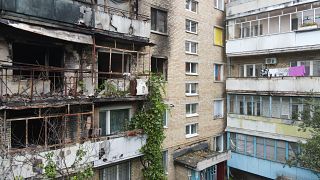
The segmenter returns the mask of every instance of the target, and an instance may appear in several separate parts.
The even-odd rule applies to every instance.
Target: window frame
[[[164,124],[163,122],[163,127],[166,128],[168,128],[169,116],[169,109],[165,109],[163,120]]]
[[[224,80],[224,64],[220,63],[222,64],[216,63],[214,65],[214,82],[223,82]],[[216,80],[216,66],[220,66],[220,80]]]
[[[99,112],[99,117],[101,112],[105,114],[105,118],[106,122],[105,121],[106,126],[106,128],[105,126],[106,131],[105,133],[101,132],[103,133],[101,134],[106,134],[106,136],[112,135],[111,134],[110,130],[111,132],[110,119],[110,112],[113,110],[121,110],[128,109],[129,111],[129,119],[128,121],[130,122],[133,115],[133,107],[131,106],[116,106],[112,107],[105,107],[100,109]],[[100,117],[99,118],[99,128],[103,128],[101,127],[100,126]]]
[[[224,99],[220,98],[221,99],[215,99],[213,102],[213,113],[214,119],[219,119],[224,118],[225,114],[224,116],[225,112],[224,114]],[[217,101],[221,102],[221,107],[222,105],[221,109],[222,113],[221,111],[221,116],[220,114],[216,114],[215,109],[215,107],[216,103],[214,102],[219,102]]]
[[[199,124],[197,123],[189,123],[191,124],[186,124],[186,130],[185,134],[186,138],[191,138],[199,135],[198,132],[199,128]],[[192,133],[192,126],[195,126],[195,133]],[[189,132],[188,134],[187,132],[187,127]]]
[[[189,71],[188,73],[186,68],[186,72],[185,74],[187,75],[194,76],[198,76],[199,75],[198,72],[198,67],[199,63],[195,62],[186,62],[186,66],[187,68],[187,64],[189,64]],[[196,67],[195,66],[196,72],[194,73],[192,73],[192,67],[193,63],[195,65]]]
[[[199,2],[194,0],[186,0],[186,7],[185,8],[186,10],[194,13],[198,13],[198,6]],[[195,4],[196,8],[195,6],[196,11],[192,11],[192,2],[195,2]],[[188,9],[187,7],[188,4]]]
[[[197,41],[189,40],[185,40],[185,53],[187,54],[194,55],[198,55],[198,47],[199,43]],[[196,44],[195,45],[195,52],[192,52],[192,43]],[[189,43],[188,48],[189,48],[188,52],[186,48],[187,47],[187,43]]]
[[[186,27],[185,31],[188,33],[194,34],[198,34],[198,22],[190,19],[186,19]],[[192,23],[195,23],[195,31],[192,31]],[[189,25],[189,29],[187,29],[187,23]]]
[[[197,96],[200,94],[198,93],[199,87],[199,83],[195,82],[187,82],[185,83],[186,87],[185,86],[186,90],[185,95],[188,96]],[[196,92],[194,93],[192,93],[192,85],[195,85],[195,88]]]
[[[151,7],[151,28],[151,32],[164,35],[168,35],[168,11],[163,9],[160,9],[155,7]],[[165,28],[164,32],[159,31],[158,19],[158,15],[159,13],[163,13],[165,14],[164,25],[164,30]],[[152,23],[153,25],[152,20],[155,19],[156,23],[155,21],[155,29],[152,29],[153,28]],[[152,16],[153,12],[152,11],[155,11],[156,17],[154,18]]]
[[[199,116],[198,111],[198,109],[199,103],[189,103],[187,104],[186,105],[186,116],[187,118],[192,117]],[[192,113],[193,107],[194,104],[195,106],[195,113]],[[188,110],[187,109],[188,104],[190,106]]]
[[[163,152],[162,150],[162,158],[163,162],[162,160],[164,171],[165,174],[168,175],[168,171],[169,159],[169,155],[168,150],[164,150]]]
[[[224,0],[214,0],[214,8],[220,10],[220,11],[224,11],[225,7],[225,5]],[[219,8],[219,5],[221,5],[221,8]]]
[[[125,161],[127,162],[123,162],[112,166],[110,166],[100,169],[99,177],[103,179],[104,179],[104,175],[105,169],[110,168],[115,166],[116,168],[116,179],[119,180],[119,173],[120,175],[119,167],[122,163],[123,164],[127,163],[128,165],[128,175],[129,179],[127,180],[131,180],[131,162],[129,161]]]

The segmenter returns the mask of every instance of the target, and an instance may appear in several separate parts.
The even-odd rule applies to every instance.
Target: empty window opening
[[[36,68],[40,66],[45,67],[51,66],[52,67],[63,67],[62,65],[64,54],[62,48],[58,47],[49,47],[37,45],[29,44],[17,43],[13,43],[12,47],[13,51],[13,66],[16,67],[13,71],[13,75],[21,79],[30,78],[34,78],[48,80],[49,78],[51,85],[51,89],[60,87],[63,81],[62,77],[63,77],[61,72],[49,72],[43,68],[41,70]],[[32,70],[29,69],[33,67],[34,71],[32,74]]]
[[[103,83],[107,78],[118,78],[123,77],[122,73],[128,73],[130,72],[131,64],[131,60],[132,56],[130,54],[118,53],[112,53],[111,56],[111,61],[110,58],[110,53],[100,52],[98,54],[98,70],[99,74],[98,77],[99,81],[99,85]]]
[[[168,67],[168,63],[167,59],[161,58],[156,58],[152,57],[151,60],[151,72],[156,74],[159,75],[163,76],[164,79],[167,80]]]
[[[12,122],[11,123],[11,148],[24,148],[26,145],[26,132],[25,134],[26,126],[26,121],[14,121]]]

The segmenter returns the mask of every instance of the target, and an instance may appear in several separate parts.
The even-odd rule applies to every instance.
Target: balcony
[[[309,131],[303,132],[297,130],[299,129],[298,124],[299,122],[294,123],[290,120],[286,120],[277,118],[273,118],[257,116],[253,116],[233,114],[228,114],[227,121],[227,126],[226,131],[239,133],[248,134],[276,139],[282,139],[295,142],[298,140],[296,139],[302,140],[310,137],[311,135]]]
[[[4,14],[3,18],[15,20],[26,17],[30,20],[34,20],[33,23],[42,23],[49,22],[45,25],[53,24],[72,27],[87,28],[90,30],[94,28],[99,31],[105,31],[119,33],[129,37],[136,37],[149,38],[150,34],[150,26],[149,17],[132,12],[131,11],[131,7],[129,3],[124,3],[121,5],[114,5],[114,7],[107,6],[103,4],[93,4],[75,0],[26,0],[22,1],[0,0],[0,9],[3,10]],[[124,10],[123,7],[127,7]]]
[[[230,0],[232,1],[227,4],[227,10],[226,15],[227,13],[228,18],[231,18],[238,15],[247,15],[252,14],[263,11],[269,11],[273,9],[277,9],[294,5],[295,4],[293,0],[267,0],[269,1],[263,0]],[[298,2],[302,3],[306,2],[310,2],[310,0],[301,0]]]
[[[251,55],[266,54],[309,50],[320,49],[320,33],[319,29],[320,25],[320,5],[319,1],[314,3],[304,4],[292,7],[284,7],[281,9],[273,10],[266,13],[259,12],[253,16],[240,17],[228,20],[227,29],[227,35],[226,52],[229,57]],[[264,2],[269,3],[269,1],[265,1]]]
[[[226,46],[226,52],[228,56],[239,56],[252,55],[263,54],[276,53],[298,51],[320,49],[320,32],[319,28],[311,31],[299,31],[277,34],[254,37],[239,39],[231,40],[227,41]]]
[[[139,150],[145,144],[146,140],[146,135],[138,135],[136,136],[129,136],[109,137],[104,140],[87,141],[81,144],[77,143],[60,149],[49,151],[25,151],[22,155],[18,153],[12,155],[10,161],[8,160],[3,159],[3,169],[0,170],[0,174],[6,173],[11,173],[18,174],[24,178],[29,178],[37,175],[40,171],[41,174],[43,171],[35,167],[37,164],[46,162],[45,155],[50,152],[54,153],[54,157],[57,157],[57,169],[62,171],[68,168],[69,172],[71,172],[75,170],[73,166],[76,159],[77,150],[81,149],[85,151],[86,153],[82,160],[78,162],[81,165],[88,165],[93,163],[94,167],[97,167],[109,164],[134,158],[142,155]],[[10,162],[16,163],[13,171],[7,171],[10,167]],[[14,175],[6,174],[8,177]],[[32,160],[30,164],[30,159]],[[22,163],[27,162],[29,163]]]
[[[93,73],[89,70],[71,69],[55,67],[36,66],[32,67],[28,66],[2,66],[0,69],[2,75],[0,78],[0,100],[4,103],[10,104],[11,103],[39,103],[51,101],[69,101],[82,99],[84,102],[89,99],[96,101],[114,101],[123,98],[132,98],[146,95],[148,91],[146,84],[146,76],[141,76],[133,78],[130,73],[102,72]]]
[[[228,78],[226,81],[226,88],[227,92],[232,92],[257,93],[261,94],[265,93],[291,94],[310,94],[311,91],[316,94],[320,93],[318,86],[320,82],[320,77],[273,77],[271,78]]]

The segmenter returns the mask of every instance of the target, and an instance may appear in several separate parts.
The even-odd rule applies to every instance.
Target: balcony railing
[[[0,68],[0,98],[2,102],[26,102],[52,100],[68,100],[78,98],[101,98],[99,99],[107,98],[130,97],[138,95],[147,95],[147,88],[145,84],[147,76],[139,77],[129,77],[130,73],[114,73],[101,72],[93,73],[89,70],[69,69],[54,67],[46,67],[42,66],[38,67],[22,66],[4,66]],[[139,91],[141,88],[145,91]],[[137,87],[139,92],[137,95]]]

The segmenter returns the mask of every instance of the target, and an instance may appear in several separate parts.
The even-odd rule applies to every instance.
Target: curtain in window
[[[118,165],[118,171],[119,179],[117,180],[128,180],[130,179],[129,174],[130,176],[130,166],[128,161],[127,163],[123,163]]]
[[[110,166],[112,167],[108,167],[104,169],[103,170],[101,177],[102,175],[102,179],[107,180],[117,180],[117,166]]]
[[[102,136],[105,136],[107,134],[106,123],[106,112],[99,112],[99,125],[100,127],[102,132],[101,133]]]
[[[216,63],[215,68],[215,80],[217,81],[221,81],[221,65],[217,65]]]
[[[128,124],[129,120],[129,109],[122,109],[118,110],[111,110],[110,113],[110,132],[111,134],[117,132],[119,132],[125,130],[125,129]]]
[[[216,28],[215,26],[214,31],[214,44],[217,45],[223,46],[223,30],[219,28]]]

